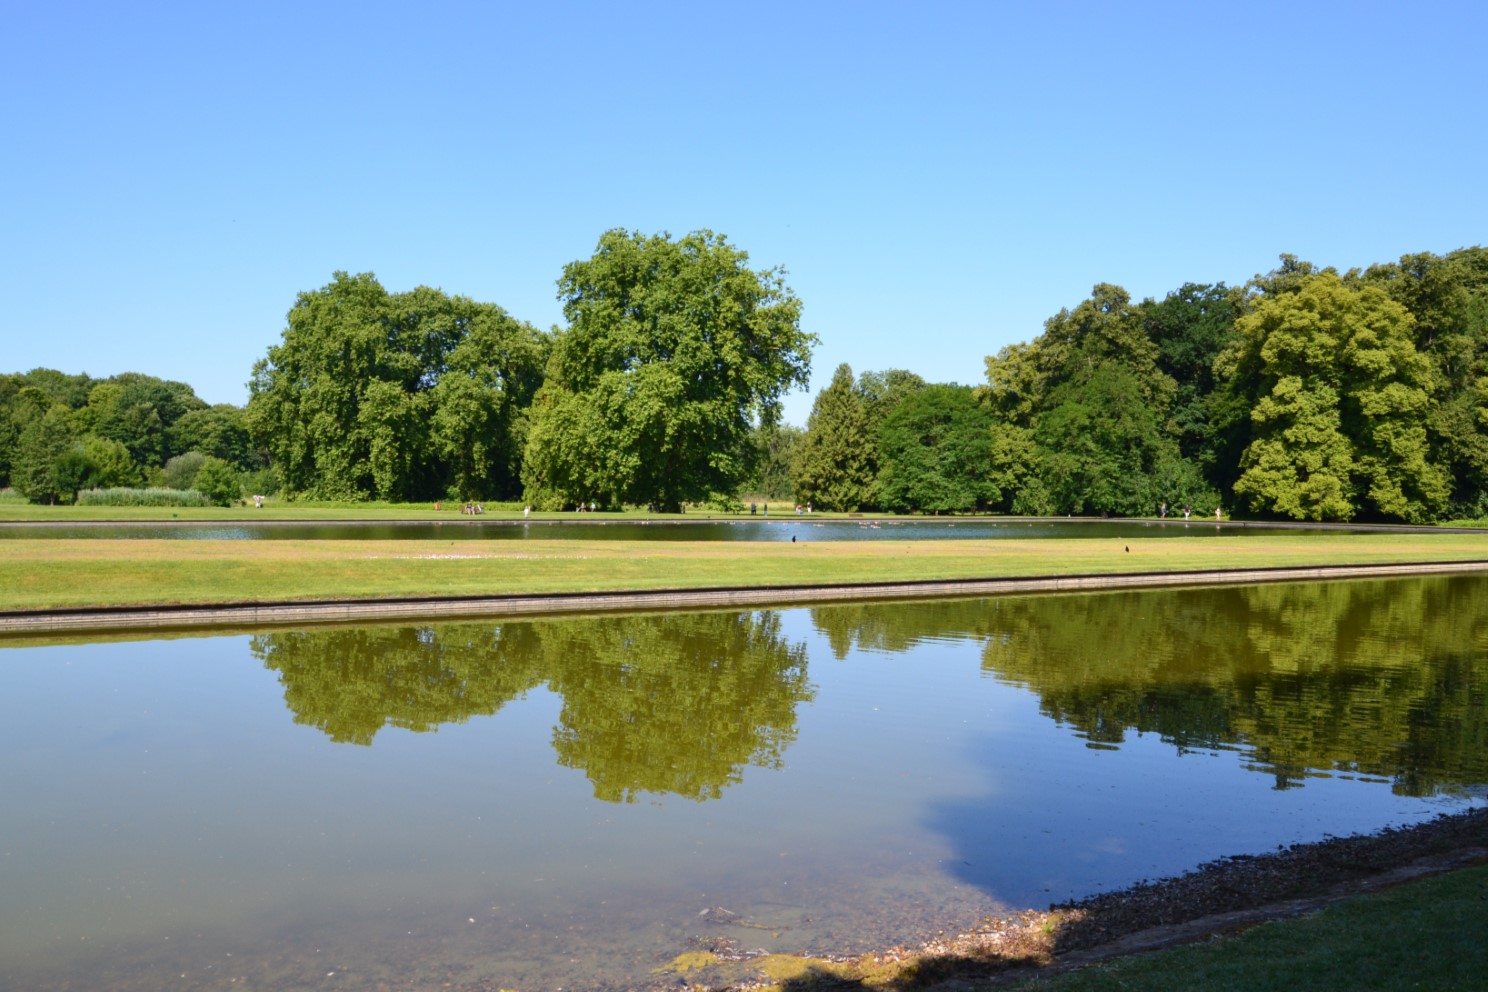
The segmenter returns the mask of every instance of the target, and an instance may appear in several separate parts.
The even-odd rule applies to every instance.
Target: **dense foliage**
[[[707,230],[677,238],[610,230],[590,258],[566,265],[558,285],[567,325],[545,335],[494,306],[426,287],[390,294],[370,275],[337,274],[328,286],[298,295],[280,342],[254,368],[248,407],[208,406],[185,385],[131,372],[99,380],[43,369],[0,377],[0,484],[36,502],[72,501],[79,490],[209,486],[215,501],[282,490],[291,498],[524,501],[542,507],[647,505],[674,512],[688,503],[791,498],[822,510],[1124,515],[1191,512],[1302,520],[1427,522],[1450,518],[1488,518],[1488,249],[1473,247],[1340,273],[1284,254],[1277,268],[1240,286],[1185,284],[1162,299],[1133,300],[1121,286],[1096,284],[1088,298],[1048,318],[1040,335],[987,357],[983,385],[932,384],[903,369],[859,374],[844,363],[817,396],[805,430],[778,423],[781,396],[805,382],[814,338],[800,328],[801,305],[777,269],[751,271],[746,254]]]
[[[843,363],[837,369],[829,386],[817,395],[805,432],[794,453],[795,494],[800,501],[828,511],[856,511],[874,503],[874,487],[878,464],[864,399],[850,367]]]
[[[695,232],[678,239],[612,230],[602,236],[593,258],[566,266],[558,287],[569,327],[557,332],[543,387],[534,401],[524,468],[525,489],[537,505],[552,508],[594,501],[605,507],[644,503],[674,513],[686,502],[733,501],[755,458],[754,428],[776,422],[781,396],[794,385],[806,385],[813,338],[800,329],[800,302],[784,283],[782,270],[751,271],[747,255],[710,231]]]
[[[228,405],[208,406],[188,385],[131,372],[100,379],[42,368],[23,373],[0,375],[0,487],[10,486],[34,503],[73,502],[80,491],[137,487],[145,483],[184,490],[193,487],[196,473],[166,472],[172,462],[197,467],[212,458],[239,484],[242,476],[264,468],[264,460],[250,439],[243,409]],[[224,479],[220,491],[231,488]]]
[[[436,500],[442,498],[509,498],[517,496],[524,413],[540,381],[547,345],[545,336],[494,306],[426,287],[399,294],[388,293],[370,273],[351,277],[340,271],[326,287],[299,295],[281,340],[254,368],[247,414],[250,428],[269,452],[289,494],[324,499]]]
[[[1283,255],[1277,269],[1240,286],[1186,284],[1163,299],[1135,302],[1122,287],[1099,283],[1086,300],[1049,318],[1041,335],[990,355],[974,406],[987,418],[983,426],[947,386],[872,390],[895,375],[865,376],[855,384],[845,365],[819,395],[796,461],[797,493],[827,508],[938,512],[980,509],[1023,514],[1141,515],[1216,512],[1299,520],[1430,522],[1448,517],[1488,517],[1488,251],[1473,247],[1445,255],[1411,255],[1396,263],[1343,274]],[[877,396],[877,415],[869,415],[869,394]]]

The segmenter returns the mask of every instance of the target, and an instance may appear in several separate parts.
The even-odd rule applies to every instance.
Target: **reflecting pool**
[[[1310,535],[1371,530],[1337,525],[1324,528],[1290,524],[1168,520],[1014,519],[822,519],[806,516],[726,517],[692,520],[487,520],[468,518],[447,521],[235,522],[214,523],[184,522],[79,524],[41,524],[7,523],[0,527],[0,539],[19,539],[346,540],[596,540],[657,541],[790,542],[792,538],[839,541],[912,540],[1023,540],[1053,538],[1137,539],[1274,534]]]
[[[1488,576],[1455,577],[534,621],[274,631],[242,636],[57,644],[11,642],[0,660],[0,989],[428,988],[617,988],[678,980],[655,970],[707,938],[784,952],[855,951],[915,940],[1006,908],[1033,907],[1187,869],[1214,858],[1407,822],[1481,803],[1488,777]]]

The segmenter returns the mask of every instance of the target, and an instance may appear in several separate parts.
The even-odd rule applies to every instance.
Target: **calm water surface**
[[[832,541],[1087,538],[1149,538],[1286,533],[1300,535],[1347,532],[1345,527],[1315,528],[1293,525],[1239,524],[1197,520],[976,520],[821,520],[800,516],[770,518],[638,521],[634,520],[539,521],[462,519],[454,521],[369,522],[181,523],[41,525],[9,524],[0,527],[0,538],[76,538],[252,540],[570,540],[790,542],[791,538]]]
[[[678,979],[652,973],[703,938],[780,951],[866,950],[965,925],[999,909],[1033,907],[1187,869],[1212,858],[1408,822],[1482,802],[1488,758],[1488,578],[1464,577],[527,622],[323,629],[213,638],[16,646],[0,656],[0,989],[185,989],[617,988]]]

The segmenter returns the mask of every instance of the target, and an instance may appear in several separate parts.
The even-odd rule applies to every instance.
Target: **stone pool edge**
[[[1260,568],[888,582],[693,588],[479,596],[248,602],[184,605],[84,607],[59,610],[0,611],[0,635],[326,624],[457,618],[526,618],[579,614],[823,604],[858,601],[980,597],[1019,594],[1372,578],[1488,571],[1488,560],[1356,565],[1282,566]]]

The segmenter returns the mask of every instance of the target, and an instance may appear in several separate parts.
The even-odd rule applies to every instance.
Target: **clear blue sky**
[[[0,372],[44,366],[101,376],[132,370],[188,382],[209,402],[245,403],[251,366],[278,340],[297,292],[326,285],[335,270],[373,271],[392,292],[426,284],[494,303],[543,328],[562,321],[554,286],[565,262],[589,256],[604,229],[724,232],[759,267],[785,265],[817,336],[813,393],[844,360],[860,371],[905,367],[935,381],[981,382],[984,355],[1039,335],[1044,320],[1104,280],[1158,298],[1187,281],[1237,283],[1273,267],[1281,251],[1344,269],[1419,251],[1444,252],[1488,239],[1488,75],[1483,71],[1488,5],[1480,2],[1242,3],[378,3],[139,3],[0,0],[0,291]],[[794,394],[786,418],[804,424],[812,394]]]

